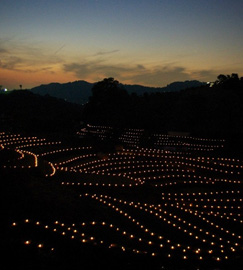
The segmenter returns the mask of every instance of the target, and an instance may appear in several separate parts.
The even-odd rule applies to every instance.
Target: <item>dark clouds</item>
[[[141,66],[131,67],[123,65],[119,65],[105,64],[101,62],[103,61],[90,61],[88,62],[80,63],[76,63],[64,64],[63,68],[65,72],[74,72],[77,77],[82,78],[93,76],[98,77],[96,78],[105,77],[122,77],[126,74],[128,73],[135,72],[141,69]]]
[[[199,80],[210,81],[214,81],[219,74],[221,72],[217,72],[216,70],[209,69],[211,70],[205,70],[193,71],[192,73],[193,77],[199,78],[197,79]]]
[[[20,64],[24,62],[23,61],[21,58],[14,56],[9,56],[8,58],[4,60],[0,60],[0,67],[4,69],[13,70],[17,70]]]
[[[6,40],[0,39],[0,68],[3,69],[13,71],[29,73],[38,72],[48,72],[53,73],[52,68],[53,70],[54,66],[60,64],[64,62],[61,56],[56,54],[65,46],[59,47],[57,51],[53,53],[49,51],[37,44],[33,45],[26,44],[20,40]],[[8,49],[5,49],[7,45]]]
[[[9,53],[7,52],[9,51],[4,48],[0,48],[0,54],[4,54]]]
[[[121,51],[117,49],[116,50],[106,51],[100,51],[94,54],[93,56],[101,56],[115,53]]]
[[[183,67],[176,67],[161,66],[154,68],[150,69],[146,69],[140,74],[134,74],[133,79],[134,83],[141,83],[145,85],[149,85],[158,86],[158,85],[163,86],[174,81],[182,81],[190,79],[190,75],[187,73],[185,68]]]
[[[49,51],[39,43],[27,44],[18,40],[5,41],[0,39],[0,68],[2,69],[27,73],[35,73],[56,74],[66,72],[72,74],[72,77],[90,81],[96,81],[101,80],[106,77],[113,77],[123,83],[129,83],[140,84],[150,86],[165,86],[170,83],[176,81],[182,81],[196,79],[204,81],[213,80],[220,74],[216,71],[212,70],[190,70],[178,62],[163,63],[155,65],[149,64],[145,62],[144,64],[133,62],[129,58],[125,62],[118,53],[121,51],[117,49],[109,50],[101,50],[88,56],[73,61],[66,57],[64,53],[66,49],[66,44],[58,46]]]
[[[197,79],[196,75],[201,78],[205,78],[211,76],[216,76],[214,72],[210,70],[204,70],[200,71],[188,72],[186,68],[182,66],[164,65],[153,67],[147,67],[144,65],[139,64],[131,65],[118,64],[116,65],[111,64],[107,64],[101,61],[88,61],[80,63],[75,62],[62,65],[65,72],[71,72],[75,74],[78,78],[83,79],[93,78],[95,80],[102,79],[105,77],[113,77],[118,80],[122,82],[129,81],[133,83],[146,85],[157,86],[164,86],[174,81],[183,81],[193,79]]]

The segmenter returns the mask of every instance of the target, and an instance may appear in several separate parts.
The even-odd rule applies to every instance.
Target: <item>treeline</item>
[[[92,95],[88,103],[84,106],[67,102],[63,100],[48,96],[39,96],[25,90],[12,91],[0,94],[0,125],[2,130],[10,129],[17,132],[42,132],[75,133],[80,127],[80,121],[92,124],[113,126],[119,128],[141,128],[153,131],[166,133],[170,131],[183,132],[188,132],[193,136],[221,138],[241,138],[243,134],[243,78],[239,78],[237,74],[229,75],[219,75],[214,84],[201,86],[196,88],[191,88],[177,92],[151,93],[146,93],[141,96],[134,93],[130,95],[114,78],[107,78],[95,84],[92,89]]]
[[[213,84],[184,90],[177,92],[153,93],[140,96],[133,94],[129,95],[126,90],[119,86],[119,82],[111,78],[107,78],[95,84],[92,89],[92,95],[82,114],[82,118],[85,122],[100,125],[109,125],[119,127],[141,128],[163,132],[173,131],[182,132],[188,132],[192,135],[210,137],[238,137],[243,135],[243,78],[239,78],[236,73],[231,75],[219,75]]]

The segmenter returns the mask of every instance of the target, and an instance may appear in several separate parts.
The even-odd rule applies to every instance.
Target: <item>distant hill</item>
[[[48,95],[66,100],[67,101],[80,104],[83,104],[87,102],[92,94],[91,90],[94,84],[82,80],[78,81],[60,84],[61,83],[53,83],[45,85],[40,85],[29,90],[35,94],[44,95]],[[174,92],[182,90],[189,88],[205,85],[205,83],[195,80],[191,80],[193,81],[175,82],[171,83],[165,87],[150,87],[139,85],[129,85],[121,84],[122,87],[127,90],[128,94],[135,93],[138,95],[142,95],[147,92],[148,94],[158,92]]]
[[[206,83],[195,80],[187,81],[189,80],[182,82],[174,82],[170,84],[169,84],[165,87],[149,87],[138,85],[122,85],[128,92],[129,94],[134,93],[135,93],[138,95],[142,95],[147,92],[148,94],[153,93],[160,92],[175,92],[183,90],[189,88],[199,87],[206,84]]]
[[[30,89],[30,91],[36,94],[43,95],[49,95],[55,97],[60,98],[73,103],[83,104],[87,102],[89,98],[92,94],[91,90],[93,86],[93,84],[85,81],[76,81],[74,82],[70,82],[61,84],[59,83],[52,83],[45,85],[41,85]]]

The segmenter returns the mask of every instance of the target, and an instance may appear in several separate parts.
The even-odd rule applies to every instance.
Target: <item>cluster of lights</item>
[[[202,194],[202,193],[198,193],[198,196],[193,197],[190,193],[182,194],[181,193],[179,198],[174,192],[173,194],[167,193],[168,194],[162,193],[162,200],[166,203],[162,204],[170,209],[176,208],[188,214],[196,217],[200,226],[204,225],[206,229],[206,227],[213,227],[213,231],[218,233],[211,234],[210,229],[206,230],[202,228],[198,229],[202,232],[206,233],[207,236],[211,235],[214,239],[210,244],[214,246],[216,245],[215,241],[218,240],[218,245],[222,248],[220,253],[225,253],[225,248],[233,252],[240,246],[238,242],[242,239],[242,235],[232,232],[232,229],[228,229],[220,224],[220,225],[213,221],[213,217],[227,218],[229,220],[231,216],[237,216],[237,218],[233,218],[234,222],[242,223],[243,222],[240,218],[241,215],[234,213],[227,212],[222,214],[220,209],[227,210],[228,206],[225,206],[225,202],[237,201],[242,202],[241,198],[236,199],[234,198],[222,200],[212,199],[208,199],[208,193],[204,193],[207,198],[203,199],[198,199]],[[223,202],[221,205],[213,205],[212,202],[217,203],[218,201]],[[231,194],[239,194],[241,191],[231,191]],[[214,213],[211,209],[215,209],[221,212]],[[240,206],[236,206],[236,210],[242,209]],[[231,206],[230,209],[234,208],[234,206]],[[224,192],[220,192],[220,194],[224,194]]]
[[[190,173],[195,172],[195,169],[200,169],[228,174],[240,174],[241,165],[229,165],[235,170],[233,171],[223,170],[215,168],[213,166],[205,166],[204,163],[211,164],[210,161],[215,159],[213,158],[197,157],[199,158],[185,157],[180,155],[170,154],[164,152],[151,150],[142,151],[141,149],[128,149],[115,154],[107,159],[94,160],[86,162],[85,158],[92,157],[93,154],[85,155],[72,158],[57,164],[57,166],[81,159],[85,162],[77,164],[69,169],[76,171],[77,168],[83,168],[78,171],[84,173],[118,176],[124,177],[142,182],[146,180],[156,180],[176,177],[177,178],[191,178],[195,176]],[[217,181],[239,183],[239,180],[219,179],[213,179],[209,179],[213,184]],[[146,160],[137,159],[139,157],[146,157]],[[149,174],[149,176],[142,177],[141,174]],[[172,174],[165,175],[163,174],[169,172]],[[224,167],[228,164],[223,163]],[[148,161],[147,158],[153,158]],[[229,163],[233,161],[228,159]],[[140,169],[144,167],[144,171]],[[200,175],[196,175],[200,179]],[[151,175],[157,173],[153,176]]]
[[[119,249],[124,252],[141,253],[145,254],[149,253],[145,250],[139,250],[138,248],[134,248],[133,246],[139,244],[143,246],[153,245],[151,241],[144,241],[140,238],[133,234],[129,233],[129,232],[118,227],[111,223],[108,223],[104,221],[98,221],[84,222],[77,224],[66,224],[62,222],[56,221],[49,223],[49,224],[31,220],[27,219],[21,222],[14,222],[10,225],[13,227],[23,226],[28,224],[29,225],[35,226],[39,229],[47,230],[54,233],[71,240],[75,240],[82,244],[92,244],[96,246],[99,245],[103,247],[110,248],[114,248]],[[96,233],[100,230],[102,232],[103,230],[114,233],[120,236],[120,238],[125,238],[125,242],[130,243],[129,247],[120,243],[109,242],[105,239],[102,239],[103,233]],[[34,241],[30,239],[22,241],[24,245],[32,245]],[[89,231],[90,227],[95,227],[96,235],[90,235]],[[43,242],[36,245],[38,248],[42,248],[45,246]],[[55,248],[51,248],[52,252]],[[152,257],[155,254],[151,253]]]
[[[44,176],[48,177],[51,177],[55,175],[56,171],[56,169],[54,165],[50,162],[48,162],[48,164],[51,170],[51,173],[48,174],[48,173]]]
[[[235,173],[240,174],[240,171],[235,171],[235,169],[241,170],[240,160],[209,157],[189,157],[180,152],[172,154],[167,151],[155,149],[139,148],[134,149],[125,149],[120,152],[111,154],[105,159],[90,160],[93,154],[74,157],[74,158],[66,160],[61,163],[57,164],[56,168],[60,170],[92,174],[123,177],[134,182],[142,184],[146,181],[151,180],[157,181],[158,180],[177,179],[177,181],[157,183],[150,183],[156,187],[160,187],[176,185],[179,180],[181,184],[215,184],[218,182],[231,183],[240,184],[241,180],[235,180],[202,176],[194,171],[197,169],[209,170],[211,172],[217,172],[217,168],[209,167],[212,163],[212,166],[219,162],[223,161],[223,165],[228,167],[226,162],[229,162],[233,168]],[[78,165],[70,167],[61,167],[60,164],[68,164],[74,161],[78,161]],[[83,182],[84,185],[97,186],[101,184]],[[119,186],[115,184],[110,184],[109,186]],[[223,170],[222,173],[228,173],[228,171]],[[103,182],[103,186],[107,186],[107,185]],[[208,166],[204,166],[205,162]],[[80,167],[79,171],[76,170]],[[147,159],[143,159],[144,156]],[[65,182],[69,183],[70,181]]]
[[[61,142],[47,142],[45,143],[34,143],[23,145],[17,146],[18,149],[23,148],[28,148],[33,147],[44,146],[48,145],[46,146],[55,145],[61,144]]]
[[[186,250],[190,250],[190,246],[183,246],[179,243],[177,243],[165,236],[154,232],[129,214],[127,211],[122,210],[122,208],[115,205],[114,202],[124,205],[128,206],[132,206],[136,208],[136,204],[129,202],[110,197],[106,195],[95,195],[97,194],[90,195],[86,193],[84,196],[94,199],[99,202],[111,208],[118,213],[131,222],[138,228],[136,231],[137,235],[139,233],[144,236],[136,236],[132,233],[130,234],[130,238],[139,240],[139,242],[146,243],[149,248],[145,253],[154,256],[159,255],[160,252],[165,252],[160,250],[166,248],[167,246],[167,250],[172,250],[176,248],[184,258]],[[127,235],[127,231],[123,231],[123,235]],[[171,253],[167,253],[167,257],[171,257]],[[113,201],[113,202],[108,202],[108,200]]]
[[[113,130],[113,127],[108,126],[104,126],[96,125],[87,124],[87,127],[90,128],[94,129],[94,130],[98,129]]]
[[[18,162],[15,166],[12,161],[12,163],[8,165],[3,165],[3,168],[7,168],[16,169],[20,168],[22,169],[27,168],[38,167],[38,155],[32,152],[25,150],[19,150],[24,148],[33,147],[47,145],[53,145],[60,144],[60,142],[46,142],[45,143],[46,139],[39,139],[36,137],[23,137],[22,138],[20,134],[11,134],[1,133],[0,140],[4,148],[4,146],[8,146],[8,148],[14,151],[19,155],[18,159],[17,160]],[[53,165],[54,164],[49,163],[50,166],[52,170],[51,176],[55,174],[55,169]],[[27,145],[24,143],[28,143]]]
[[[214,151],[216,147],[217,148],[222,148],[225,146],[222,144],[223,140],[214,140],[197,138],[185,136],[176,136],[157,134],[153,134],[153,136],[155,140],[154,146],[173,147],[179,147],[186,148],[187,150],[208,151]],[[196,142],[201,141],[201,144],[195,143],[196,140]],[[219,144],[214,144],[217,143]]]
[[[180,171],[184,172],[184,169],[178,169],[176,168],[181,166],[180,165],[176,165],[171,161],[166,164],[165,165],[162,161],[144,160],[131,160],[127,159],[127,160],[123,159],[119,161],[115,161],[113,163],[112,159],[109,160],[103,160],[103,163],[99,162],[98,164],[87,167],[84,167],[82,171],[91,173],[95,171],[97,173],[103,173],[113,171],[128,171],[126,174],[130,175],[131,174],[149,173],[160,172],[166,172],[171,171],[171,172],[175,171],[179,172]],[[191,172],[188,169],[187,172]],[[172,169],[167,167],[172,167]],[[140,170],[143,169],[145,170]]]
[[[135,147],[140,144],[140,140],[144,132],[144,130],[142,129],[127,129],[129,130],[125,130],[124,133],[122,133],[118,140],[121,142],[126,144],[130,146],[131,147]]]
[[[1,132],[0,135],[0,141],[3,140],[5,140],[7,138],[12,139],[10,138],[19,137],[22,135],[18,134],[6,134],[6,132]]]
[[[3,168],[15,169],[19,169],[19,168],[23,169],[27,168],[38,167],[38,160],[37,155],[31,152],[22,150],[23,151],[21,151],[17,149],[13,149],[21,156],[18,159],[18,161],[23,161],[18,163],[20,164],[14,165],[3,165]],[[30,162],[28,159],[29,156],[34,161]],[[31,165],[21,165],[21,163],[28,163]],[[27,158],[27,162],[26,160]]]
[[[21,151],[25,154],[31,155],[34,159],[34,163],[33,161],[34,164],[34,167],[38,167],[38,160],[37,155],[31,152],[24,150]]]
[[[156,133],[155,132],[154,136],[165,138],[173,138],[186,139],[198,141],[211,142],[225,142],[225,140],[223,139],[218,139],[202,138],[194,137],[190,136],[178,135],[167,135]]]
[[[44,152],[39,154],[38,156],[46,156],[56,154],[58,153],[69,152],[80,150],[90,150],[93,148],[90,146],[86,146],[88,147],[74,147],[68,148],[56,149],[52,151]]]
[[[113,153],[113,154],[108,153],[108,158],[97,159],[82,163],[77,166],[74,167],[76,168],[83,168],[83,170],[81,169],[80,172],[86,172],[84,171],[90,172],[90,169],[92,172],[94,168],[99,168],[105,165],[101,164],[105,162],[107,164],[108,162],[117,164],[117,162],[121,162],[121,164],[125,162],[129,159],[129,160],[134,159],[135,159],[135,156],[129,157],[125,156],[121,156],[118,152],[118,154]]]
[[[198,138],[190,136],[166,135],[165,134],[151,133],[147,139],[153,143],[155,147],[173,147],[177,148],[177,147],[188,150],[201,151],[213,151],[219,148],[223,148],[225,140],[221,139],[214,139]],[[144,133],[144,129],[124,129],[120,136],[117,140],[131,147],[137,147],[140,143],[140,141]],[[87,127],[81,129],[81,131],[76,133],[82,138],[86,136],[91,133],[95,135],[102,140],[106,138],[114,128],[107,126],[98,126],[87,124]]]
[[[97,156],[95,155],[97,154],[92,154],[92,153],[90,154],[85,154],[71,158],[67,160],[62,161],[54,164],[58,166],[59,166],[74,162],[75,161],[82,159],[81,160],[88,158]],[[71,167],[74,168],[76,167]]]
[[[138,186],[140,184],[138,183],[129,184],[125,184],[119,183],[121,184],[113,183],[99,183],[85,182],[81,182],[77,181],[73,182],[66,181],[62,181],[61,184],[61,185],[72,186],[87,186],[104,187],[127,187],[125,188],[130,187]]]
[[[21,136],[18,134],[7,134],[4,132],[0,132],[0,146],[1,150],[4,149],[5,142],[9,142],[12,138],[15,138]]]
[[[104,140],[113,129],[112,127],[106,126],[95,126],[88,124],[87,127],[81,129],[81,131],[76,133],[78,135],[82,138],[86,137],[90,133],[95,135],[102,140]]]
[[[117,183],[115,179],[108,178],[97,182],[78,178],[78,180],[70,179],[66,181],[60,180],[61,185],[66,186],[81,187],[102,187],[108,191],[107,187],[127,188],[140,186],[147,182],[154,188],[168,187],[162,192],[161,203],[154,204],[142,201],[130,201],[103,194],[80,194],[81,198],[94,200],[103,206],[110,208],[127,222],[131,222],[128,230],[103,221],[84,222],[80,225],[69,225],[56,221],[52,223],[44,224],[26,219],[23,223],[32,223],[71,239],[75,239],[83,243],[89,243],[109,248],[117,248],[123,251],[130,251],[137,254],[147,254],[151,256],[164,256],[170,258],[192,259],[202,260],[207,259],[219,261],[226,259],[233,258],[234,254],[241,251],[242,245],[242,235],[238,228],[243,222],[241,211],[243,199],[239,186],[243,183],[239,176],[242,172],[243,164],[240,159],[221,158],[181,151],[168,151],[161,149],[139,148],[138,145],[144,130],[124,130],[119,140],[134,148],[124,149],[116,153],[108,154],[104,159],[93,153],[92,147],[83,147],[56,149],[44,152],[43,147],[38,155],[21,148],[60,144],[60,142],[42,142],[46,140],[34,138],[35,142],[24,145],[31,137],[22,137],[18,135],[9,136],[9,140],[5,133],[0,134],[1,145],[12,145],[19,156],[18,161],[23,160],[29,156],[33,161],[30,167],[38,167],[38,157],[45,157],[52,158],[52,162],[48,161],[49,168],[46,177],[54,176],[57,170],[84,174],[122,177],[125,182]],[[223,140],[211,140],[189,137],[162,135],[163,140],[170,145],[173,138],[175,147],[177,143],[183,146],[204,149],[215,149],[222,146]],[[90,235],[84,231],[90,226],[100,226],[109,230],[114,230],[123,240],[115,243],[103,238],[99,233]],[[185,186],[189,184],[202,184],[210,190],[206,192],[170,192],[170,187],[174,185]],[[99,136],[106,136],[106,132],[112,130],[109,126],[87,126],[91,131]],[[147,216],[160,224],[162,229],[152,229],[152,223],[148,226],[137,217]],[[230,184],[234,184],[235,190],[226,190],[210,191],[211,186],[219,183],[225,188]],[[62,156],[62,160],[56,161],[56,153],[71,153],[72,157]],[[223,223],[217,220],[224,220],[232,222],[238,226],[236,230]],[[34,243],[32,239],[26,239],[24,245],[30,245]],[[39,243],[37,248],[43,248],[45,243]],[[163,227],[172,232],[167,234],[163,231]],[[77,176],[77,174],[63,174],[69,177]],[[18,222],[13,222],[12,227],[17,226]],[[84,154],[80,155],[79,150],[84,150]],[[156,135],[160,141],[160,135]],[[230,174],[232,179],[227,178]]]
[[[99,129],[95,131],[89,130],[90,131],[86,130],[81,130],[81,132],[77,132],[77,135],[81,136],[80,137],[80,138],[84,138],[86,136],[91,133],[91,134],[95,134],[96,136],[97,137],[101,139],[101,140],[105,140],[103,139],[107,138],[107,131],[103,130],[100,131]]]
[[[229,240],[225,241],[221,236],[218,237],[214,234],[198,226],[194,225],[190,222],[170,212],[171,204],[167,209],[167,205],[153,205],[145,203],[126,201],[105,195],[98,195],[94,194],[92,195],[86,194],[83,196],[89,197],[113,209],[120,214],[139,227],[140,230],[144,230],[142,235],[147,235],[147,237],[139,237],[141,242],[146,242],[154,249],[150,254],[153,256],[159,255],[160,253],[164,254],[165,250],[159,250],[167,245],[171,251],[167,255],[169,258],[173,256],[174,251],[179,252],[183,259],[191,258],[192,252],[196,256],[198,260],[208,259],[210,258],[220,262],[223,259],[228,259],[236,250],[240,245],[237,242],[233,243]],[[167,235],[166,237],[152,231],[147,227],[139,222],[139,221],[126,211],[122,209],[122,205],[132,208],[137,211],[143,211],[149,215],[152,215],[161,221],[176,229],[194,239],[191,246],[187,246],[186,243],[176,243],[175,240],[167,239],[166,241]],[[228,243],[228,247],[226,247],[226,243]],[[136,233],[139,233],[138,229]]]
[[[32,142],[39,142],[47,140],[45,139],[37,139],[37,137],[11,137],[6,139],[0,140],[0,142],[7,146],[8,145],[20,144]]]
[[[227,190],[227,191],[214,192],[194,193],[182,193],[178,194],[176,193],[172,194],[168,193],[169,194],[162,193],[162,199],[172,201],[178,202],[177,205],[181,204],[182,206],[186,206],[190,208],[190,209],[194,209],[195,212],[199,212],[204,215],[219,217],[224,219],[231,220],[235,222],[243,223],[243,219],[238,219],[243,216],[241,213],[221,212],[227,210],[229,211],[234,210],[241,210],[243,206],[239,205],[232,205],[232,202],[235,203],[241,202],[239,203],[241,204],[243,200],[240,196],[240,198],[231,197],[236,195],[241,196],[241,192],[238,190],[230,190],[232,191]],[[214,197],[219,195],[228,196],[224,199],[220,198],[216,198]],[[204,211],[195,210],[195,208],[200,209],[200,208]],[[211,211],[215,209],[217,212]],[[218,203],[215,205],[212,203]],[[231,205],[227,205],[228,202]],[[211,195],[213,198],[210,198]],[[173,194],[173,198],[171,197]]]
[[[239,174],[241,173],[241,169],[243,169],[243,163],[239,160],[227,158],[219,158],[215,159],[214,157],[197,157],[195,158],[182,156],[180,152],[177,152],[173,154],[165,154],[169,152],[159,150],[142,148],[140,149],[136,149],[124,150],[124,152],[131,153],[129,154],[136,153],[140,156],[155,157],[167,159],[165,163],[168,163],[168,160],[173,160],[171,161],[175,164],[179,164],[181,165],[190,167],[192,169],[196,168],[223,173],[230,174]],[[220,169],[220,166],[230,168],[235,170],[232,171],[230,170]],[[206,166],[202,164],[206,163],[212,166]],[[226,161],[224,162],[221,161]]]
[[[50,145],[59,144],[62,142],[50,142],[42,143],[46,141],[46,139],[44,138],[39,139],[36,137],[21,137],[21,135],[19,134],[10,134],[2,133],[2,134],[0,137],[0,142],[2,145],[12,147],[12,146],[17,149],[19,148],[23,148],[37,146]],[[25,143],[28,143],[26,146]]]

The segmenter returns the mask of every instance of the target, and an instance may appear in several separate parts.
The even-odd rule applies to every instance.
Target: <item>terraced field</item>
[[[242,269],[243,239],[242,184],[243,161],[237,158],[222,156],[218,150],[223,149],[225,141],[173,135],[153,134],[145,134],[144,130],[125,130],[116,136],[116,146],[112,152],[98,152],[93,144],[88,144],[86,138],[91,135],[102,142],[109,141],[113,135],[111,127],[89,126],[76,134],[81,138],[70,144],[34,137],[25,137],[18,134],[0,133],[0,149],[2,184],[10,198],[5,198],[6,212],[6,233],[5,242],[7,251],[16,254],[16,261],[20,265],[29,260],[28,266],[32,269],[45,269],[57,266],[61,269],[75,269],[81,266],[91,269],[102,266],[112,269],[225,269],[229,268]]]

